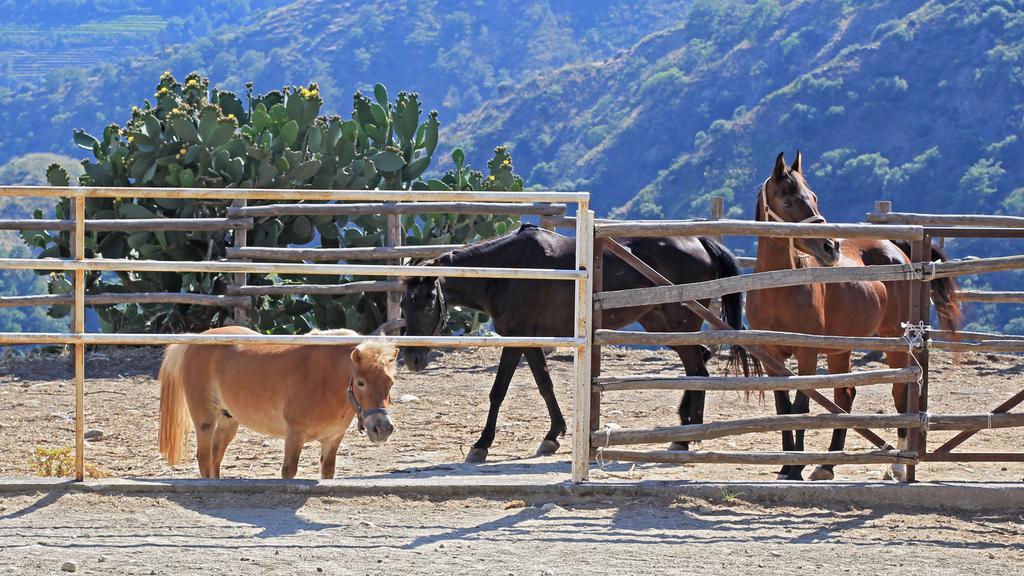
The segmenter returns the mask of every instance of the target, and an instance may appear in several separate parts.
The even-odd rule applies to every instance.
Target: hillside
[[[221,29],[181,44],[164,46],[124,62],[111,61],[90,70],[68,70],[48,75],[45,83],[22,86],[0,97],[0,163],[27,152],[78,153],[71,143],[71,130],[79,127],[98,134],[106,124],[128,118],[130,106],[151,95],[153,81],[167,68],[180,78],[195,70],[209,76],[215,85],[242,93],[250,80],[260,92],[286,85],[318,81],[326,103],[346,102],[354,89],[382,82],[393,90],[419,91],[428,107],[439,109],[445,122],[491,98],[520,91],[523,79],[537,72],[609,55],[682,16],[690,0],[600,0],[590,1],[516,0],[498,3],[472,3],[404,0],[388,3],[386,11],[376,4],[354,1],[300,0],[266,13],[249,14],[230,29]],[[347,106],[329,111],[348,115]],[[91,0],[96,5],[108,4],[103,0]],[[252,5],[273,5],[268,1]]]
[[[452,127],[449,137],[482,148],[497,142],[508,143],[532,186],[592,190],[597,211],[637,217],[705,216],[707,195],[725,194],[731,215],[749,217],[755,186],[766,176],[776,153],[802,148],[810,165],[809,179],[821,198],[824,213],[832,220],[859,221],[875,199],[892,199],[897,209],[1020,213],[1024,208],[1020,132],[1024,124],[1024,40],[1024,3],[1000,1],[829,2],[696,2],[685,23],[649,36],[628,51],[605,61],[569,67],[531,79],[522,90],[484,106]]]
[[[262,11],[284,5],[288,0],[222,0],[214,4],[197,0],[21,0],[0,0],[0,81],[0,90],[12,90],[25,85],[55,84],[60,76],[79,74],[93,67],[147,54],[168,45],[194,41],[226,26],[237,26]]]

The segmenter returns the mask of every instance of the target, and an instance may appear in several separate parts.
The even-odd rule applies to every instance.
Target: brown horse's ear
[[[781,180],[785,177],[787,168],[784,156],[784,152],[780,152],[776,160],[775,167],[773,172],[772,177],[775,181]]]
[[[352,362],[356,364],[360,364],[362,352],[358,346],[354,347],[350,355]]]
[[[791,167],[792,171],[802,174],[802,153],[798,148],[795,159]]]

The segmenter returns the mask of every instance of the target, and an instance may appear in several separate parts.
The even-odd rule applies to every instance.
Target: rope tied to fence
[[[916,323],[904,322],[900,323],[904,331],[901,339],[908,344],[908,355],[912,359],[919,369],[917,380],[918,385],[923,382],[923,367],[915,354],[915,350],[921,349],[925,344],[925,335],[930,330],[930,326],[926,325],[922,320]]]
[[[926,431],[930,430],[930,413],[926,411],[924,412],[920,412],[918,413],[920,421],[920,429]]]
[[[937,272],[936,261],[929,260],[925,262],[920,262],[920,268],[914,263],[910,264],[910,269],[913,276],[914,280],[925,282],[930,282],[935,279]]]
[[[605,464],[603,456],[603,451],[610,446],[610,438],[611,432],[614,428],[607,422],[602,429],[604,433],[604,445],[596,448],[596,460],[600,468],[604,470]]]

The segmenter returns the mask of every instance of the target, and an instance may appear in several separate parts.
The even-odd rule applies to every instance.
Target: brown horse
[[[839,336],[899,336],[904,333],[900,323],[909,317],[911,283],[871,281],[805,285],[752,291],[747,296],[746,312],[751,328]],[[908,263],[907,249],[885,240],[783,239],[760,237],[755,272],[826,266],[859,266]],[[791,166],[787,167],[783,153],[778,155],[773,173],[764,183],[758,193],[756,219],[760,221],[805,222],[826,222],[818,208],[817,198],[803,177],[800,151]],[[795,355],[801,376],[816,373],[818,355],[826,354],[829,374],[851,372],[851,351],[784,346],[765,346],[766,352],[779,361]],[[942,325],[955,330],[961,317],[955,294],[956,286],[952,278],[932,281],[932,294]],[[778,414],[809,412],[809,396],[799,391],[791,404],[788,391],[775,391],[775,401]],[[804,431],[783,432],[783,450],[803,450]],[[856,388],[839,388],[834,391],[835,403],[850,412],[856,392]],[[898,412],[907,412],[906,384],[894,384],[892,393]],[[890,352],[886,354],[889,367],[907,367],[908,353]],[[802,466],[783,466],[779,479],[802,480]],[[843,450],[846,429],[833,431],[830,451]],[[832,479],[834,465],[819,466],[810,477],[816,480]],[[892,473],[901,480],[905,479],[905,466],[893,464]],[[899,430],[899,449],[907,446],[906,430]],[[932,259],[945,259],[938,247],[932,247]]]
[[[179,344],[168,346],[159,374],[161,386],[159,448],[169,465],[179,464],[188,442],[190,424],[194,424],[197,436],[197,458],[202,478],[219,478],[221,461],[240,424],[259,433],[285,439],[285,455],[281,474],[284,479],[294,478],[303,444],[313,440],[319,441],[321,448],[321,478],[334,478],[337,450],[353,418],[357,417],[360,431],[365,430],[373,443],[384,443],[394,430],[388,412],[397,349],[389,344],[367,341],[357,346],[283,345],[197,345]],[[254,331],[239,326],[210,329],[203,334],[256,335]],[[342,329],[318,333],[359,336],[355,331]]]

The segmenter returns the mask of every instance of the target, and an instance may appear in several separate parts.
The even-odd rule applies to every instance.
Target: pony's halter
[[[792,222],[784,219],[771,209],[768,202],[767,193],[767,184],[771,178],[770,176],[762,183],[760,191],[760,198],[763,212],[767,221],[771,221],[791,223],[827,223],[826,219],[819,213],[814,214],[798,222]],[[788,237],[790,253],[799,258],[803,256],[796,253],[794,238]]]
[[[364,423],[366,417],[376,414],[381,414],[388,415],[389,413],[387,409],[383,408],[375,408],[365,411],[356,398],[353,388],[354,378],[353,378],[348,387],[347,393],[350,405],[355,408],[357,416],[357,422],[358,430],[361,434],[365,432],[366,429]]]

